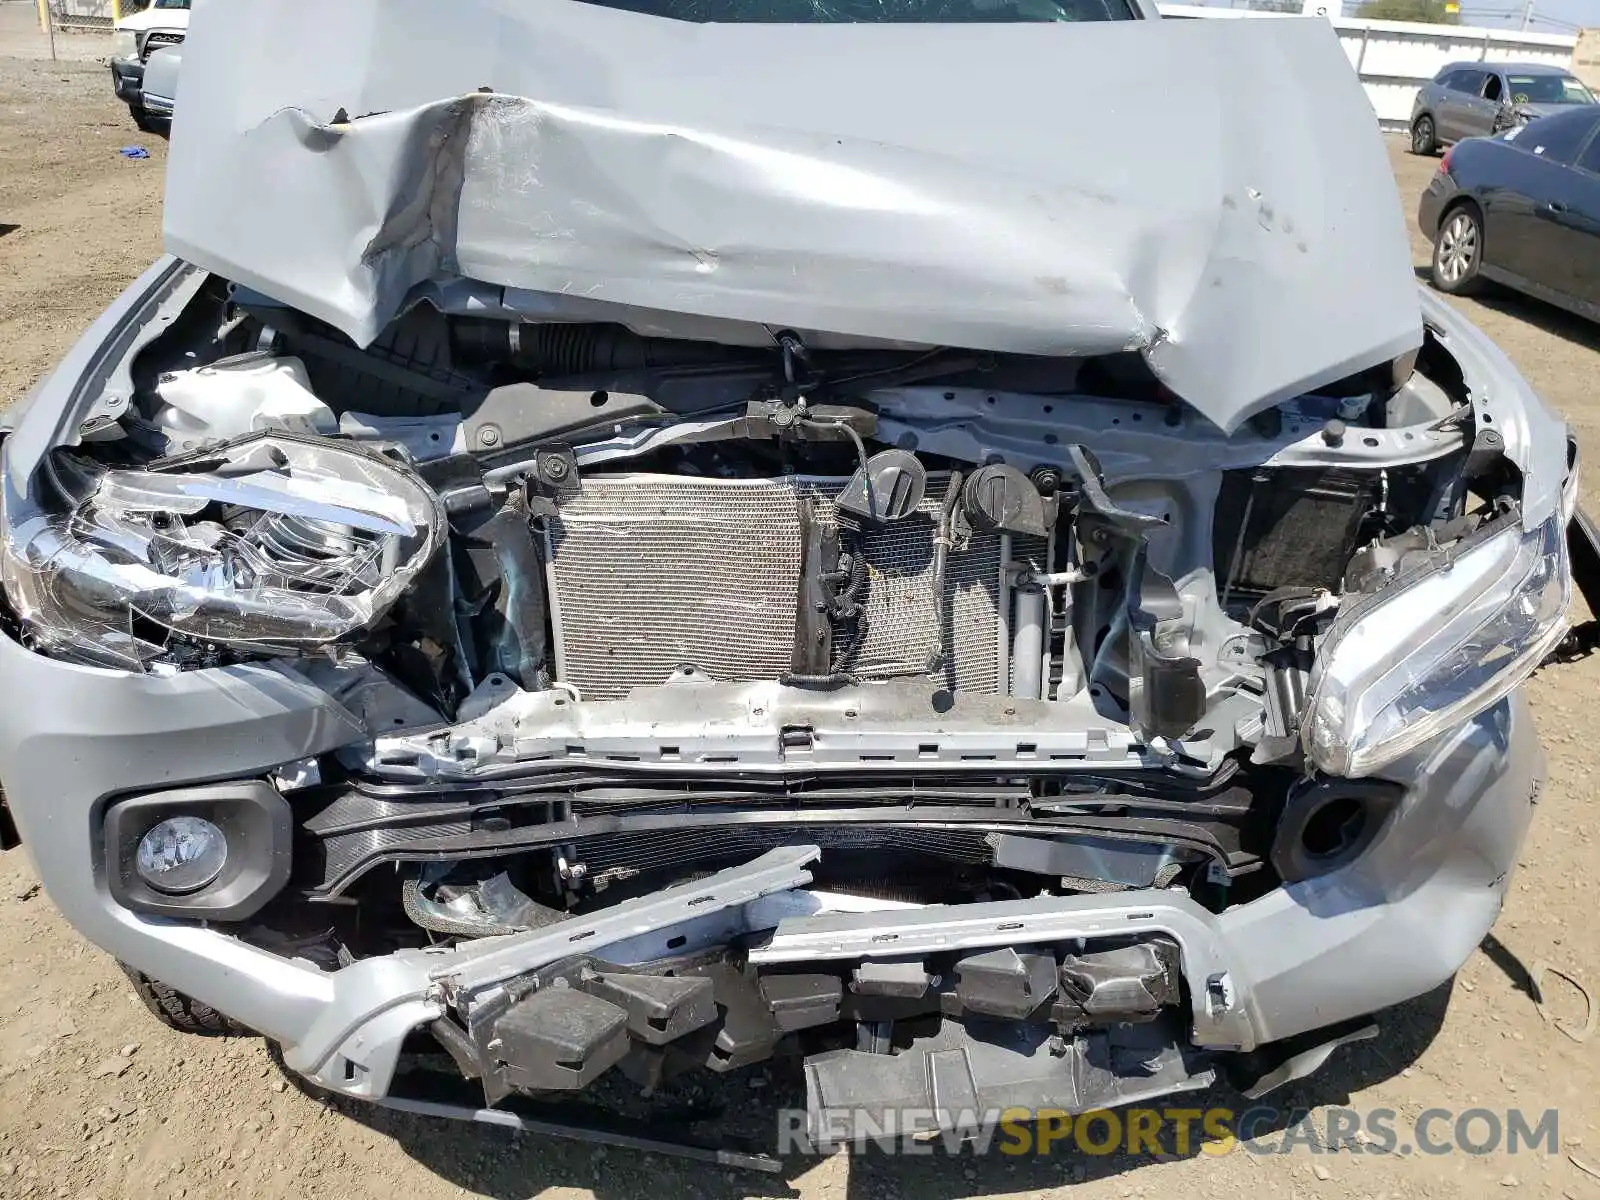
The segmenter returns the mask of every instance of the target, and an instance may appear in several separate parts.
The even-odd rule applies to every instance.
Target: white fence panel
[[[1353,66],[1357,70],[1380,124],[1387,128],[1403,128],[1408,124],[1417,88],[1449,62],[1480,61],[1542,63],[1572,68],[1577,37],[1481,27],[1437,25],[1338,17],[1330,19]],[[1163,16],[1171,18],[1230,19],[1307,19],[1247,11],[1186,4],[1159,4]]]

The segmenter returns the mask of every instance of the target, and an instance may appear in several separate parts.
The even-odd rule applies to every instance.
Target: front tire
[[[156,118],[151,117],[143,108],[129,104],[130,115],[135,125],[141,132],[153,134],[159,132],[159,124]]]
[[[216,1036],[247,1036],[251,1031],[218,1011],[124,964],[119,964],[130,980],[136,993],[153,1014],[168,1027],[183,1033]]]
[[[1479,287],[1484,243],[1481,215],[1472,204],[1461,204],[1445,212],[1435,236],[1431,272],[1432,285],[1441,292],[1454,295],[1470,294]]]
[[[1424,115],[1417,118],[1412,127],[1411,134],[1411,153],[1422,156],[1432,156],[1437,152],[1438,144],[1435,124],[1431,116]]]

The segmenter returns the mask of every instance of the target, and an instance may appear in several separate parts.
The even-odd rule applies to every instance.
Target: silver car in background
[[[1545,771],[1521,684],[1567,636],[1572,583],[1597,580],[1566,427],[1477,328],[1416,284],[1387,160],[1358,80],[1324,21],[1160,22],[1143,2],[659,0],[631,11],[569,0],[280,1],[197,8],[167,186],[166,257],[133,284],[8,421],[0,458],[0,691],[0,784],[45,889],[78,931],[121,961],[156,1015],[181,1030],[253,1029],[319,1089],[417,1111],[547,1129],[579,1126],[594,1090],[796,1060],[816,1146],[905,1112],[954,1130],[1001,1107],[1082,1111],[1202,1088],[1223,1074],[1256,1094],[1314,1069],[1378,1012],[1446,981],[1495,922]],[[1091,121],[1064,120],[1086,94],[1119,98]]]
[[[1444,146],[1469,137],[1489,136],[1575,105],[1595,104],[1592,92],[1567,69],[1547,64],[1460,62],[1447,65],[1417,91],[1410,123],[1412,153],[1429,156]]]

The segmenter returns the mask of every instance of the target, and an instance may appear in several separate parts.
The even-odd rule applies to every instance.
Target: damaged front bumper
[[[136,59],[114,59],[109,61],[114,93],[117,99],[137,108],[143,107],[143,84],[145,72],[144,64]]]
[[[644,1071],[674,1052],[726,1071],[780,1052],[797,1029],[854,1017],[867,1032],[859,1049],[829,1050],[805,1064],[815,1135],[839,1109],[979,1109],[998,1104],[1085,1110],[1205,1085],[1227,1061],[1270,1062],[1273,1045],[1290,1046],[1428,990],[1449,977],[1492,925],[1542,780],[1543,760],[1520,692],[1387,770],[1405,791],[1380,834],[1354,862],[1216,914],[1175,890],[829,912],[830,897],[807,888],[817,849],[785,846],[736,868],[552,926],[457,947],[400,951],[328,970],[213,928],[138,915],[113,900],[97,832],[108,800],[202,780],[252,777],[351,741],[356,723],[326,692],[267,668],[243,666],[161,676],[124,674],[52,661],[0,637],[0,688],[37,700],[0,726],[0,778],[46,889],[69,921],[106,951],[281,1042],[288,1065],[330,1091],[415,1107],[395,1069],[409,1037],[430,1031],[493,1103],[511,1091],[570,1093],[613,1066]],[[935,1023],[891,1059],[874,1053],[872,1026],[911,1005]]]

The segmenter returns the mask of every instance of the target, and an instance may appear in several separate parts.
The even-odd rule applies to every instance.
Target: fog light
[[[136,855],[136,869],[140,877],[152,887],[169,894],[193,892],[208,885],[218,878],[227,862],[227,843],[222,831],[210,821],[195,816],[179,816],[163,820],[151,828],[139,842]]]

